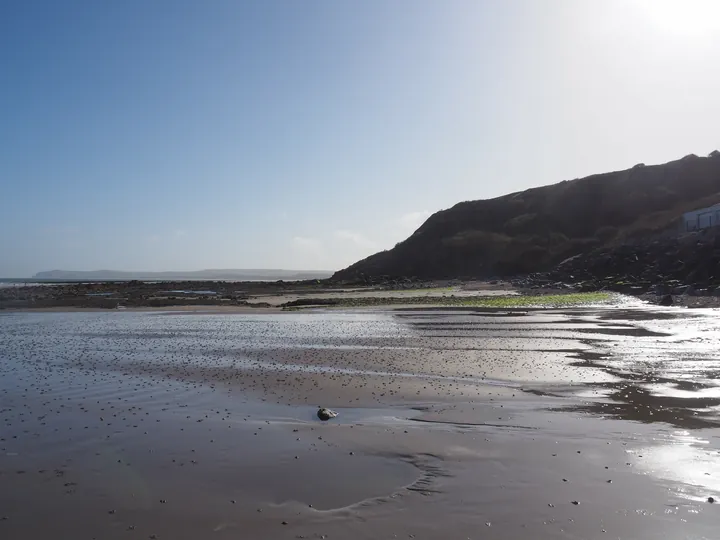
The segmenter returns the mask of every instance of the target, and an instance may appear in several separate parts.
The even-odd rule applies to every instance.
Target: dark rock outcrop
[[[720,227],[686,234],[675,237],[597,249],[566,260],[549,272],[532,275],[525,279],[530,286],[545,286],[549,283],[569,283],[582,292],[608,290],[637,295],[649,293],[665,299],[683,295],[704,296],[716,294],[720,289]]]

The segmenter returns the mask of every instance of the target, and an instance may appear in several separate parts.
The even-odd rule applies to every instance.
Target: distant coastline
[[[280,280],[295,281],[313,279],[327,279],[334,273],[332,271],[316,270],[257,269],[207,269],[195,271],[166,271],[162,272],[101,270],[90,271],[56,270],[39,272],[24,281],[45,282],[87,282],[110,281],[128,281],[132,280],[145,281],[275,281]],[[16,278],[10,281],[18,281]]]
[[[0,288],[15,287],[48,286],[57,285],[119,283],[119,284],[137,281],[148,284],[161,283],[196,282],[201,283],[205,282],[246,283],[259,283],[280,281],[277,279],[213,279],[191,278],[186,278],[176,279],[88,279],[48,279],[26,278],[0,278]],[[281,279],[281,281],[293,282],[296,281],[305,281],[308,279],[326,279],[324,278],[303,278],[301,279]]]
[[[44,281],[31,278],[0,278],[0,288],[14,287],[37,286],[59,284],[63,282]]]

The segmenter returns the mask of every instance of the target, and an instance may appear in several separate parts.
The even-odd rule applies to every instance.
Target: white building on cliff
[[[687,232],[691,231],[695,231],[712,227],[720,226],[720,203],[719,203],[710,207],[696,210],[683,214],[683,231]]]

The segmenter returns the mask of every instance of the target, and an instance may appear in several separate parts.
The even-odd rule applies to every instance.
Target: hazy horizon
[[[279,268],[336,270],[405,239],[431,214],[465,200],[482,199],[588,175],[677,159],[691,153],[706,155],[720,146],[716,128],[720,119],[720,74],[711,61],[720,54],[720,4],[710,0],[628,0],[415,1],[344,3],[325,1],[256,3],[171,1],[109,3],[38,0],[8,4],[0,21],[0,96],[6,105],[0,129],[0,188],[5,204],[0,215],[0,277],[22,277],[52,269],[141,268],[148,272],[179,268]]]
[[[164,270],[158,271],[130,270],[102,269],[84,270],[61,269],[41,270],[30,275],[18,276],[0,276],[0,280],[37,279],[41,280],[68,279],[81,279],[86,276],[90,279],[104,279],[107,275],[109,279],[125,279],[120,276],[124,276],[128,279],[151,278],[162,276],[180,277],[185,276],[191,279],[194,274],[199,279],[230,279],[250,275],[269,277],[268,279],[278,279],[284,276],[307,275],[331,275],[334,270],[312,269],[302,269],[304,270],[273,268],[255,268],[229,269]],[[226,274],[227,278],[215,278],[203,276],[219,276]],[[230,277],[233,273],[236,276]],[[96,278],[92,276],[100,276]]]

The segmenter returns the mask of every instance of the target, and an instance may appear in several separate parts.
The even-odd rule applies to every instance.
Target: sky
[[[49,269],[157,271],[238,268],[338,269],[407,238],[430,214],[465,200],[479,199],[644,163],[659,163],[720,148],[720,3],[715,0],[265,0],[122,0],[6,0],[0,7],[0,277],[25,277]]]

